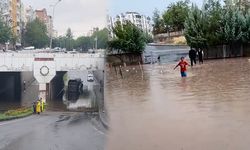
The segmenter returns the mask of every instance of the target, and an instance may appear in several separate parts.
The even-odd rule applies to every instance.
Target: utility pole
[[[95,42],[95,47],[97,51],[98,48],[98,39],[96,35]]]
[[[63,1],[62,0],[58,0],[54,5],[50,5],[53,7],[53,13],[51,21],[51,25],[50,29],[51,27],[50,36],[50,49],[52,49],[53,35],[53,30],[54,26],[53,26],[55,19],[54,15],[55,17],[54,13],[55,15],[55,8],[59,2]]]

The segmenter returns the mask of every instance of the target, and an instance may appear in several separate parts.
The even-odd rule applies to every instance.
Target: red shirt
[[[181,72],[185,72],[187,70],[186,66],[189,64],[185,61],[180,61],[178,65],[180,66],[180,70]]]

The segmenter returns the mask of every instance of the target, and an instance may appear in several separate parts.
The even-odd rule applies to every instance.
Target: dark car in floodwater
[[[83,93],[83,84],[81,80],[82,79],[72,79],[68,81],[67,97],[69,101],[74,101],[78,100],[81,93]]]

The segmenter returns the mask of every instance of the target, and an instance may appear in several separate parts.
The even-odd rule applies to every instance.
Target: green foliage
[[[67,51],[68,51],[72,50],[74,45],[73,34],[70,28],[68,28],[66,32],[66,36],[65,47]]]
[[[247,43],[246,42],[250,41],[250,14],[248,14],[250,13],[246,14],[245,19],[245,24],[244,24],[242,29],[243,33],[243,34],[242,38],[243,42]]]
[[[198,48],[203,48],[210,45],[219,45],[224,44],[231,45],[235,43],[239,43],[248,42],[250,39],[250,18],[249,14],[244,15],[242,11],[238,7],[231,5],[227,5],[229,6],[223,8],[218,0],[209,0],[204,6],[204,10],[200,10],[197,6],[192,6],[188,16],[185,22],[185,35],[188,45]]]
[[[202,11],[196,6],[192,6],[191,10],[185,23],[185,32],[184,32],[188,45],[190,45],[192,47],[199,48],[197,47],[202,47],[206,45],[205,30],[207,24],[206,23],[206,19]]]
[[[18,36],[14,34],[11,34],[10,41],[10,42],[13,46],[14,48],[16,44],[18,39]]]
[[[70,39],[74,38],[73,37],[73,32],[72,34],[71,28],[68,28],[66,32],[66,37]]]
[[[53,47],[58,47],[65,48],[68,50],[72,50],[73,48],[77,50],[86,51],[89,49],[93,49],[95,45],[95,39],[97,39],[97,45],[98,49],[105,49],[107,48],[108,36],[108,29],[105,28],[101,30],[96,31],[90,36],[81,36],[76,39],[73,38],[73,34],[70,28],[69,28],[66,33],[65,36],[61,36],[53,40]]]
[[[6,25],[8,24],[5,24],[1,19],[1,15],[0,17],[0,43],[4,44],[5,43],[11,39],[11,34],[12,36],[11,29],[11,28]]]
[[[205,37],[207,40],[207,44],[210,45],[214,45],[221,44],[221,38],[219,35],[221,25],[223,22],[223,9],[220,3],[220,1],[216,0],[208,0],[204,7],[204,12],[203,12],[205,16],[205,27],[207,28],[204,28],[205,32]]]
[[[83,51],[88,51],[88,49],[92,49],[94,44],[94,39],[92,37],[86,36],[80,36],[82,37],[78,37],[75,42],[75,48],[77,49],[81,49]]]
[[[33,111],[32,112],[32,108],[21,108],[14,110],[10,110],[3,113],[0,113],[0,121],[4,121],[14,119],[20,118],[32,115]]]
[[[153,38],[152,35],[148,34],[149,33],[144,33],[144,38],[145,36],[146,43],[152,43],[153,42]]]
[[[49,38],[47,34],[47,29],[45,24],[38,19],[35,19],[34,21],[27,23],[26,27],[26,31],[24,37],[25,35],[25,40],[26,46],[34,46],[36,48],[43,48],[48,45],[49,41]]]
[[[108,44],[110,52],[115,53],[135,53],[139,54],[142,53],[145,47],[146,41],[143,31],[129,21],[127,21],[123,24],[122,24],[119,22],[118,21],[113,29],[114,35],[115,33],[115,38],[111,41]]]
[[[104,29],[97,31],[93,33],[92,38],[93,39],[97,38],[97,47],[100,49],[105,49],[107,48],[108,36],[109,32],[107,28],[104,28]]]
[[[160,15],[158,10],[156,8],[153,14],[153,18],[152,19],[154,24],[153,25],[153,33],[154,35],[162,33],[165,31],[165,27],[164,22]]]
[[[243,37],[244,35],[243,30],[245,26],[246,21],[244,16],[241,11],[236,8],[232,7],[228,8],[225,13],[222,22],[223,20],[223,26],[221,26],[221,35],[223,40],[225,44],[232,44],[238,42],[242,42],[244,38]]]
[[[175,3],[169,4],[171,5],[167,7],[169,8],[164,12],[163,17],[164,23],[167,30],[168,31],[179,31],[184,29],[184,24],[188,14],[189,10],[189,5],[188,7],[189,1],[185,0],[186,1],[179,1]]]

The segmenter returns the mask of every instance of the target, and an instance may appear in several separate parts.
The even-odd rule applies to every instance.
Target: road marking
[[[14,123],[25,120],[29,119],[29,117],[25,118],[19,119],[12,121],[8,121],[0,124],[0,126],[7,125],[13,123]]]
[[[105,135],[105,133],[99,130],[94,126],[92,126],[97,132],[103,135]]]

